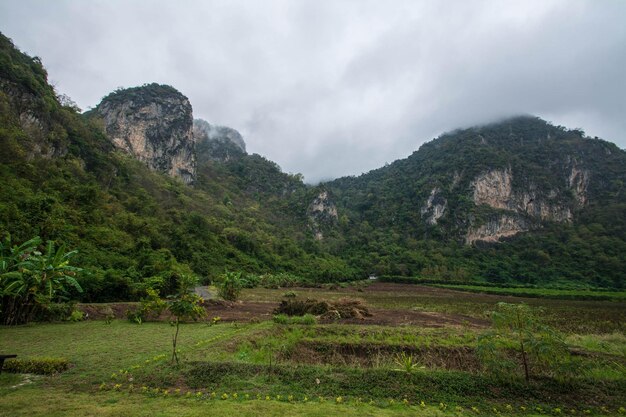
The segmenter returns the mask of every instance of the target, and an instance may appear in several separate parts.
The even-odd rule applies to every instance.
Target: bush
[[[70,365],[67,359],[63,358],[32,358],[28,359],[10,359],[5,362],[3,370],[7,372],[16,373],[27,373],[43,375],[48,375],[62,372],[68,369]]]
[[[66,320],[68,321],[75,322],[81,321],[85,319],[85,313],[77,309],[76,309],[72,311],[70,315]]]
[[[76,304],[73,302],[69,302],[67,303],[53,303],[46,305],[43,309],[39,310],[37,316],[35,317],[36,321],[48,321],[52,322],[57,321],[64,321],[69,320],[72,314],[75,309]]]
[[[141,299],[141,304],[139,308],[131,309],[127,310],[126,313],[127,319],[132,323],[140,324],[147,320],[157,320],[159,317],[167,307],[167,302],[160,298],[158,291],[148,287],[146,297]],[[111,319],[107,318],[108,323]]]
[[[236,273],[234,272],[225,272],[221,277],[220,281],[218,284],[218,295],[225,300],[230,301],[235,301],[237,300],[244,285],[244,281],[241,277],[241,272]]]
[[[135,309],[128,309],[126,312],[126,316],[129,322],[138,324],[142,324],[144,320],[144,313],[142,309],[141,308],[137,308]]]

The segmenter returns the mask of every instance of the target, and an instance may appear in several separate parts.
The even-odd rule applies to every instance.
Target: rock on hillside
[[[196,171],[195,145],[192,127],[193,123],[192,108],[188,98],[172,87],[153,83],[139,87],[118,90],[105,97],[95,110],[103,119],[107,136],[117,148],[129,153],[152,169],[179,178],[187,184],[194,183]]]
[[[242,136],[237,130],[227,127],[214,125],[202,119],[194,119],[193,124],[193,131],[194,139],[197,145],[198,158],[202,160],[207,160],[225,162],[246,154],[246,146]]]

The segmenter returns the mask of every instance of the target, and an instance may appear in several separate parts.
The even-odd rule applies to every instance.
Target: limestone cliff
[[[478,240],[491,241],[496,241],[501,237],[507,237],[534,227],[540,227],[540,222],[544,221],[559,222],[571,222],[576,204],[567,201],[558,189],[542,189],[531,182],[527,183],[524,187],[515,189],[513,185],[514,180],[511,166],[504,169],[493,169],[479,175],[470,183],[473,190],[473,201],[476,206],[484,205],[503,211],[507,214],[492,215],[486,223],[480,224],[472,223],[466,235],[466,242],[470,243]],[[572,193],[578,206],[583,206],[587,201],[587,185],[589,181],[589,172],[573,164],[569,175],[561,180]]]
[[[328,191],[322,190],[310,204],[307,211],[310,225],[317,240],[323,240],[323,234],[322,229],[326,226],[334,225],[337,222],[338,214],[336,206],[332,200],[330,199]]]
[[[428,198],[423,206],[420,211],[421,215],[429,225],[436,225],[439,218],[443,216],[446,210],[447,205],[447,201],[441,194],[441,190],[438,188],[433,188]]]
[[[495,216],[479,226],[473,227],[468,230],[466,237],[466,243],[470,244],[478,241],[495,242],[504,237],[509,237],[523,231],[528,231],[530,227],[528,222],[521,217],[503,214]]]
[[[132,155],[152,169],[177,177],[188,184],[193,183],[195,179],[196,163],[195,146],[192,128],[193,121],[191,104],[187,98],[172,87],[155,84],[150,84],[140,87],[118,90],[104,98],[95,110],[103,118],[106,135],[116,147]]]

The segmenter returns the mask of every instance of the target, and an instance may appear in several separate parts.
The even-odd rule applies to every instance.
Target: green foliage
[[[70,315],[67,319],[68,321],[75,322],[81,321],[85,319],[85,313],[77,309],[76,309],[72,311]]]
[[[313,325],[317,323],[317,320],[315,316],[311,314],[307,314],[300,316],[291,316],[284,314],[278,314],[273,316],[273,322],[278,324],[289,325]]]
[[[412,354],[408,354],[403,351],[395,355],[394,361],[397,366],[396,370],[405,372],[409,374],[414,372],[421,367],[423,368],[419,362],[419,361],[414,358]]]
[[[64,358],[29,358],[27,359],[15,358],[6,361],[3,368],[3,371],[15,373],[23,373],[43,375],[48,375],[60,373],[65,371],[69,368],[70,364],[68,360]]]
[[[511,304],[500,302],[491,315],[493,328],[479,337],[477,351],[487,369],[500,375],[511,377],[521,366],[526,382],[530,379],[531,375],[548,374],[555,370],[562,376],[569,363],[569,352],[564,341],[554,330],[542,323],[540,309],[533,308],[525,304]],[[512,357],[510,351],[516,352]]]
[[[178,365],[179,361],[177,348],[177,344],[179,332],[180,321],[191,320],[195,321],[206,316],[206,312],[201,304],[203,300],[196,294],[192,291],[198,282],[197,278],[191,275],[182,275],[178,282],[178,293],[168,297],[167,308],[173,317],[176,330],[172,340],[173,351],[172,352],[172,362],[175,361]]]
[[[9,234],[0,244],[0,278],[1,316],[3,324],[12,325],[26,323],[32,320],[34,315],[51,303],[64,300],[71,289],[78,291],[82,290],[75,277],[81,269],[69,265],[70,260],[78,251],[65,252],[65,245],[56,249],[53,241],[48,242],[44,253],[39,252],[37,246],[42,243],[39,237],[33,238],[19,245],[13,245]]]
[[[127,319],[132,323],[141,324],[146,321],[158,319],[161,314],[168,308],[168,303],[159,296],[159,291],[151,288],[146,289],[146,296],[141,298],[139,307],[134,309],[130,309],[126,311]]]
[[[239,297],[241,291],[244,285],[244,282],[241,277],[241,272],[230,272],[226,271],[220,278],[220,280],[218,283],[218,295],[223,299],[229,301],[236,301]]]

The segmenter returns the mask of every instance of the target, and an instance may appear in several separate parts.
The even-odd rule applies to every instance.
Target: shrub
[[[3,370],[7,372],[18,373],[27,373],[45,375],[60,373],[68,369],[70,364],[66,358],[31,358],[29,359],[10,359],[5,362]]]
[[[85,313],[77,309],[76,309],[72,311],[70,315],[67,319],[67,321],[76,322],[81,321],[85,319]]]
[[[126,316],[129,322],[133,323],[140,324],[144,321],[144,317],[143,310],[140,308],[136,308],[134,309],[130,309],[126,311]]]
[[[285,292],[282,296],[285,298],[293,298],[297,297],[297,293],[294,291],[287,291],[289,292]]]
[[[113,310],[110,306],[106,306],[102,311],[105,316],[105,320],[106,324],[111,324],[112,320],[115,319],[115,314]]]
[[[230,301],[235,301],[237,300],[244,285],[244,282],[241,277],[241,272],[236,273],[234,272],[225,272],[221,277],[220,281],[218,284],[218,295],[225,300]]]
[[[69,302],[67,303],[51,303],[41,308],[35,318],[37,322],[38,321],[65,321],[69,319],[73,311],[75,311],[75,302]]]

